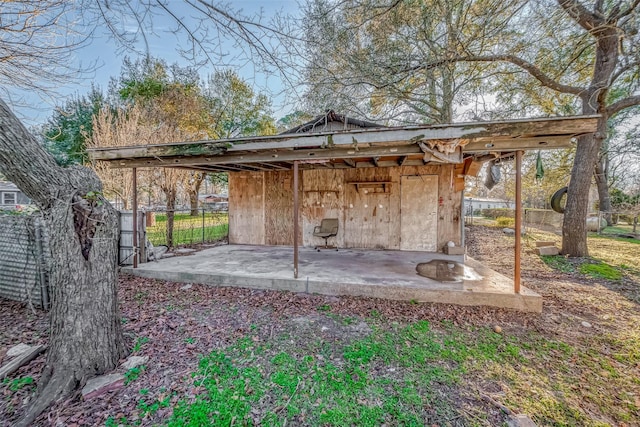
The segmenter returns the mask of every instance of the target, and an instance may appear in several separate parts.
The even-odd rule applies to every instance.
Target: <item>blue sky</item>
[[[93,83],[106,90],[110,79],[119,75],[124,57],[137,58],[137,53],[129,51],[124,51],[112,40],[105,28],[98,28],[90,44],[75,53],[77,64],[95,64],[96,69],[86,77],[57,88],[53,96],[36,94],[18,90],[13,91],[11,103],[15,111],[27,126],[34,125],[45,122],[56,105],[62,105],[70,95],[87,93]],[[274,74],[268,75],[255,69],[251,62],[245,61],[232,67],[258,91],[264,92],[268,90],[273,94],[272,105],[275,117],[279,118],[292,111],[292,107],[280,93],[283,87],[280,77]],[[163,59],[170,64],[176,62],[182,65],[190,65],[180,54],[176,48],[179,42],[174,35],[162,31],[175,27],[171,21],[165,17],[156,17],[153,23],[157,36],[149,35],[149,49],[152,56]],[[264,23],[280,11],[286,14],[297,14],[300,9],[296,0],[272,0],[268,1],[248,0],[237,0],[232,2],[234,8],[242,9],[242,14],[251,16],[262,12]],[[233,42],[223,40],[222,49],[232,56],[234,52]],[[203,78],[215,71],[211,65],[206,65],[200,71]],[[172,0],[171,4],[175,11],[181,12],[181,6],[179,0]],[[125,23],[128,28],[134,29],[133,23]],[[144,51],[144,45],[139,42],[139,49]]]

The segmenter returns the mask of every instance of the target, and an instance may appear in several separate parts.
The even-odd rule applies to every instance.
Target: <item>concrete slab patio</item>
[[[513,281],[468,257],[438,253],[380,250],[354,250],[348,249],[316,251],[310,248],[300,248],[299,263],[299,279],[293,279],[292,247],[279,246],[222,245],[185,255],[142,264],[136,269],[127,266],[123,271],[143,277],[179,282],[313,293],[328,295],[346,295],[426,302],[490,306],[537,312],[542,311],[542,297],[529,289],[522,287],[520,295],[513,292]],[[419,275],[416,268],[420,270],[423,275]]]

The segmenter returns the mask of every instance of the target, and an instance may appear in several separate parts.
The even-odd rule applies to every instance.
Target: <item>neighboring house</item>
[[[224,211],[228,210],[228,194],[207,194],[205,195],[200,195],[199,198],[200,201],[205,208],[211,209],[215,211]]]
[[[511,209],[515,209],[515,201],[497,199],[464,197],[464,209],[465,215],[470,215],[473,213],[480,213],[484,209],[498,209],[502,208]]]
[[[20,206],[30,204],[31,200],[14,184],[10,182],[4,181],[0,181],[0,209],[15,209]]]
[[[427,126],[388,127],[350,118],[330,111],[309,122],[278,135],[119,148],[115,147],[90,150],[93,159],[109,161],[116,167],[126,168],[168,166],[229,173],[229,244],[294,245],[294,225],[297,217],[299,226],[298,240],[303,246],[314,247],[323,241],[312,234],[325,218],[338,220],[337,247],[346,248],[413,250],[439,252],[450,240],[457,245],[463,244],[463,221],[462,198],[466,176],[475,176],[486,161],[511,157],[515,151],[570,147],[572,137],[593,131],[596,119],[589,117],[530,119]]]

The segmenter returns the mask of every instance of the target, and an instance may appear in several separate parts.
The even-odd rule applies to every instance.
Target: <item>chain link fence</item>
[[[163,246],[173,247],[215,242],[228,238],[228,212],[224,208],[201,207],[197,211],[183,210],[168,211],[164,210],[151,210],[141,211],[140,215],[146,215],[146,238],[155,246]],[[173,217],[173,225],[168,224]]]
[[[32,306],[49,309],[49,291],[48,287],[49,277],[48,265],[49,255],[49,243],[43,220],[39,213],[29,214],[0,214],[0,297],[28,303]]]

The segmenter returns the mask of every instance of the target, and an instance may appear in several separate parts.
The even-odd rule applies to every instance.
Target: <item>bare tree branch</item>
[[[448,58],[428,64],[416,66],[402,71],[406,72],[421,69],[432,69],[449,63],[462,62],[507,62],[517,66],[527,72],[545,86],[562,93],[574,94],[578,96],[585,92],[585,88],[563,84],[553,79],[547,75],[537,66],[523,59],[513,55],[489,55],[485,56],[473,56]]]
[[[640,95],[634,95],[636,96],[631,96],[623,99],[612,104],[606,108],[607,116],[611,117],[612,116],[627,108],[635,106],[640,105]]]

